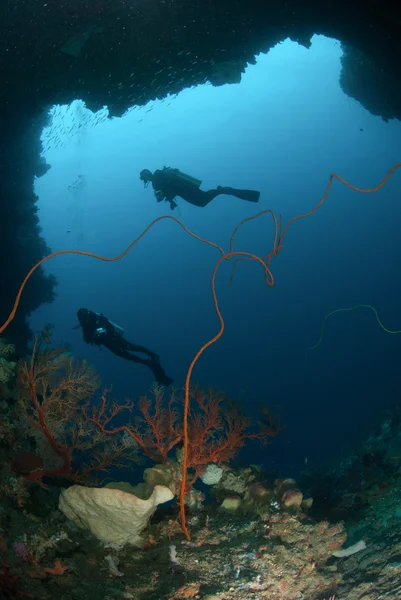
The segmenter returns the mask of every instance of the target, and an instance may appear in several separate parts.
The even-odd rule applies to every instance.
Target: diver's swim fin
[[[166,375],[161,381],[158,381],[159,384],[165,386],[165,387],[169,387],[173,381],[174,380]]]
[[[170,386],[173,381],[173,379],[167,376],[163,368],[159,362],[155,361],[149,361],[148,365],[150,369],[151,369],[158,384],[162,385],[166,387]]]
[[[228,195],[251,202],[257,203],[260,198],[260,192],[252,190],[239,190],[234,188],[218,186],[218,190],[222,193]]]
[[[242,190],[232,189],[231,194],[233,196],[243,200],[256,203],[259,201],[260,197],[260,193],[259,191],[249,190]]]

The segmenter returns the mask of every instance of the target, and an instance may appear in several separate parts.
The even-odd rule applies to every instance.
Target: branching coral
[[[81,481],[94,472],[105,471],[112,464],[119,464],[128,459],[134,458],[135,448],[124,438],[111,440],[89,421],[82,410],[82,404],[93,396],[99,385],[98,377],[85,361],[78,362],[63,348],[51,348],[45,346],[51,342],[46,333],[42,332],[35,338],[30,360],[21,362],[18,369],[18,379],[19,401],[25,421],[29,426],[30,432],[36,435],[44,462],[44,466],[29,473],[28,479],[38,481],[47,476],[59,476],[68,477],[76,481]],[[78,471],[77,466],[78,461],[80,466]]]
[[[188,466],[191,476],[188,482],[190,488],[210,463],[220,464],[229,462],[233,458],[248,439],[257,439],[265,443],[268,438],[277,434],[278,428],[272,420],[262,428],[255,432],[250,430],[248,421],[224,395],[214,390],[210,390],[206,393],[196,387],[191,392],[192,407],[190,411],[188,421],[190,442],[188,456]],[[143,396],[138,403],[139,416],[120,426],[115,425],[117,416],[134,410],[134,403],[128,400],[121,404],[109,400],[107,389],[103,394],[99,406],[87,403],[84,408],[85,417],[96,425],[103,434],[113,436],[122,433],[130,436],[139,446],[146,456],[168,464],[171,450],[180,448],[183,438],[182,417],[178,408],[179,400],[172,391],[168,398],[164,398],[164,387],[153,386],[153,400]]]

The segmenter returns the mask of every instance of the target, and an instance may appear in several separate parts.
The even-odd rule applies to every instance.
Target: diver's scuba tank
[[[202,183],[202,180],[196,178],[177,169],[168,167],[164,167],[162,171],[174,173],[175,176],[180,179],[195,186],[195,187],[199,188]]]
[[[114,336],[119,337],[123,337],[124,333],[124,329],[113,322],[112,322],[109,320],[110,325],[113,327],[113,332]]]

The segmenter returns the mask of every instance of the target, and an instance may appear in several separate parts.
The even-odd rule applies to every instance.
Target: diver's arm
[[[162,190],[155,190],[155,194],[154,194],[158,203],[162,202],[165,198],[165,196]]]
[[[161,190],[155,190],[155,196],[158,203],[165,201],[169,203],[172,210],[178,205],[174,202],[175,194],[166,192],[164,190],[160,189]]]
[[[167,201],[170,205],[175,207],[174,199],[176,195],[174,190],[173,179],[169,173],[167,167],[164,171],[156,170],[153,176],[152,184],[157,202]]]
[[[107,336],[107,327],[109,323],[108,319],[102,314],[92,313],[90,321],[87,325],[83,330],[83,337],[85,342],[92,345],[94,344],[98,346],[102,344]]]
[[[166,195],[163,199],[164,200],[170,204],[171,211],[172,210],[174,210],[177,206],[177,205],[174,200],[175,196],[176,195],[168,194],[170,195]],[[159,202],[162,200],[158,200]]]
[[[83,340],[84,338],[85,343],[93,345],[94,341],[93,339],[94,337],[94,332],[96,328],[97,317],[97,313],[91,312],[88,320],[85,325],[86,326],[82,326]]]
[[[108,336],[114,336],[114,328],[106,317],[105,317],[102,312],[99,316],[98,314],[97,317],[93,334],[93,342],[98,345],[102,344]]]
[[[93,342],[92,335],[85,329],[83,329],[83,338],[85,342],[85,343],[89,344],[93,344]]]

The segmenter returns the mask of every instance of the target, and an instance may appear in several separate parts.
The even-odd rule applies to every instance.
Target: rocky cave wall
[[[0,282],[0,322],[4,321],[11,309],[19,284],[31,266],[49,251],[40,234],[32,185],[34,176],[44,173],[40,160],[40,132],[45,123],[47,108],[56,103],[68,103],[77,98],[83,99],[89,108],[96,110],[107,104],[112,115],[122,115],[127,108],[208,81],[216,85],[239,81],[247,63],[252,63],[258,53],[265,52],[288,37],[306,46],[315,32],[339,39],[345,46],[341,84],[345,92],[361,101],[367,109],[386,118],[401,118],[401,17],[394,2],[383,0],[326,1],[276,0],[267,3],[260,0],[113,0],[63,0],[3,0],[0,9],[0,124],[1,138],[0,161]],[[25,317],[42,303],[52,301],[56,281],[39,270],[23,294],[21,308],[14,323],[6,332],[23,346],[30,336]]]

